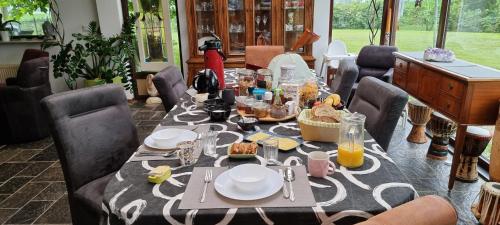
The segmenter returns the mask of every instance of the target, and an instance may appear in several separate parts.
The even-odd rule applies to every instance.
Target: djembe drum
[[[431,119],[427,126],[430,131],[431,131],[433,135],[432,139],[431,144],[428,149],[427,156],[429,158],[439,160],[447,160],[448,148],[449,140],[452,134],[456,131],[457,127],[456,123],[450,120],[443,115],[437,112],[433,112],[431,115]]]
[[[456,179],[461,181],[468,182],[474,182],[478,180],[477,164],[479,156],[481,155],[487,146],[492,137],[489,131],[485,129],[478,127],[473,126],[469,126],[466,132],[463,150],[460,159],[456,175]]]
[[[482,225],[496,225],[500,224],[500,183],[493,182],[489,182],[482,185],[481,190],[479,194],[479,202],[472,205],[471,210],[476,218],[477,218]]]
[[[415,100],[410,100],[408,103],[408,114],[411,122],[413,126],[407,138],[407,141],[414,143],[422,144],[427,142],[425,131],[425,127],[431,117],[432,109],[428,107],[419,101]]]

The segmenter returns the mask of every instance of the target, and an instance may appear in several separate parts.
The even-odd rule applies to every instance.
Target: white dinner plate
[[[227,170],[222,173],[215,179],[214,186],[216,191],[220,194],[228,198],[239,200],[256,200],[265,198],[270,196],[281,190],[283,183],[283,179],[276,171],[266,168],[268,173],[267,177],[265,181],[263,181],[263,188],[255,192],[251,193],[246,192],[242,191],[235,186],[233,182],[229,176],[229,170]]]
[[[182,129],[182,132],[179,132],[179,136],[172,140],[172,142],[168,145],[164,147],[156,144],[151,135],[145,138],[144,143],[147,147],[149,147],[153,149],[164,150],[175,149],[178,143],[182,142],[183,141],[195,141],[198,135],[196,132],[190,130]]]

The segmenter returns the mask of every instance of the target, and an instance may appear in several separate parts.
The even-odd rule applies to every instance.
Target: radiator
[[[3,83],[5,83],[7,78],[14,77],[16,76],[19,65],[15,64],[0,64],[0,84]]]

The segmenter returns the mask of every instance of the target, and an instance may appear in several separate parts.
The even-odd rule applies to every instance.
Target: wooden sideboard
[[[498,115],[500,92],[500,71],[474,64],[458,59],[450,63],[428,62],[423,60],[423,53],[407,52],[409,53],[397,52],[393,54],[396,56],[393,83],[424,103],[435,110],[443,114],[458,124],[455,142],[453,159],[448,186],[450,190],[453,188],[457,168],[464,143],[464,138],[466,133],[467,125],[494,125]]]

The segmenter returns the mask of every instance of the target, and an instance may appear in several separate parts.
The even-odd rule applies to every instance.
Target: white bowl
[[[185,130],[182,129],[170,128],[169,129],[165,129],[154,132],[151,136],[153,140],[158,146],[163,147],[170,146],[170,143],[173,141],[182,134]]]
[[[255,192],[265,187],[264,183],[268,175],[268,169],[263,166],[255,164],[243,164],[230,169],[229,176],[237,188],[243,191],[248,192]]]

